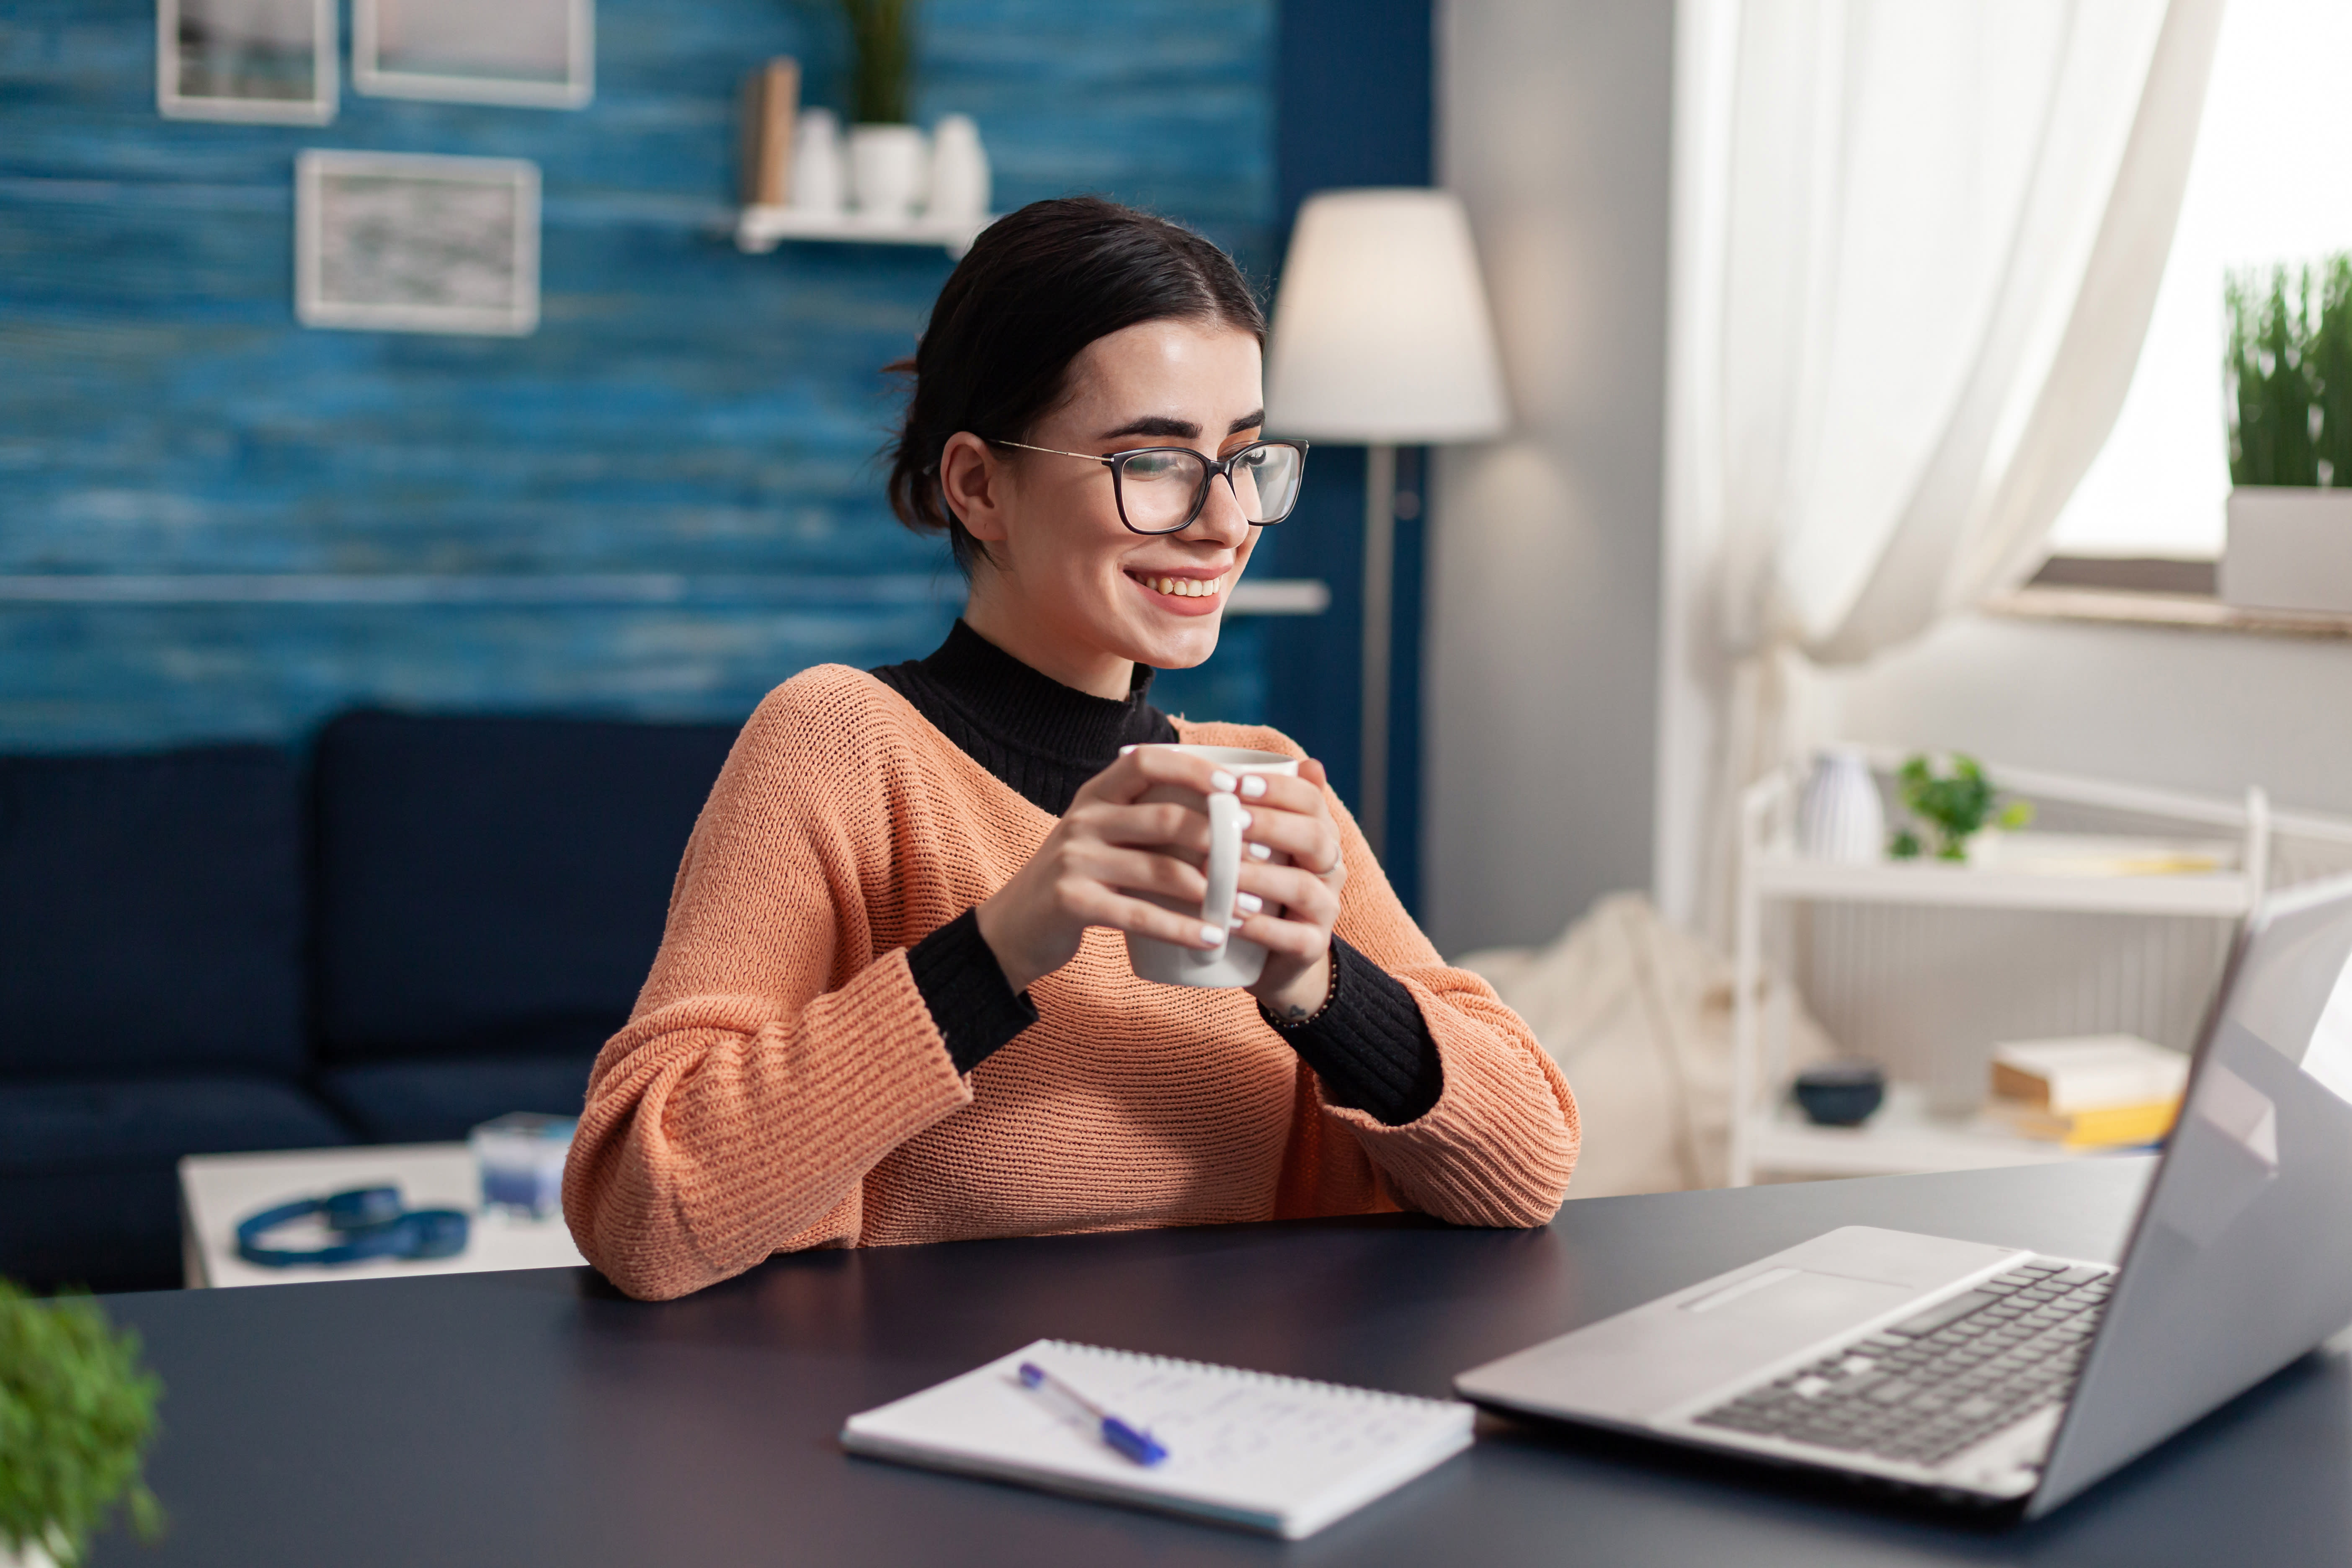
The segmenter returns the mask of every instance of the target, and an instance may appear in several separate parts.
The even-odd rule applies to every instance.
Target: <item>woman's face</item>
[[[1072,457],[983,445],[960,436],[971,447],[942,466],[951,501],[993,560],[976,564],[971,618],[982,634],[1065,683],[1087,688],[1112,683],[1091,676],[1124,660],[1166,668],[1197,666],[1213,653],[1228,596],[1256,540],[1225,480],[1213,479],[1202,512],[1180,533],[1139,536],[1122,524],[1108,467]],[[1182,446],[1219,458],[1257,438],[1264,417],[1260,348],[1250,333],[1213,321],[1155,321],[1132,326],[1091,342],[1070,364],[1067,397],[1026,435],[1029,445],[1104,456],[1141,447]],[[985,483],[987,505],[968,505],[973,480]]]

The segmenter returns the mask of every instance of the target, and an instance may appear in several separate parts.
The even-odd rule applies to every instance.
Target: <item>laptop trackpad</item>
[[[1920,1288],[1776,1264],[1694,1295],[1656,1301],[1484,1368],[1458,1381],[1465,1393],[1547,1413],[1647,1421],[1685,1402],[1918,1300]]]
[[[1761,1336],[1772,1336],[1781,1327],[1798,1330],[1801,1343],[1856,1322],[1916,1292],[1907,1287],[1783,1267],[1772,1268],[1679,1306],[1682,1312],[1710,1317],[1717,1325],[1728,1329],[1733,1324]]]

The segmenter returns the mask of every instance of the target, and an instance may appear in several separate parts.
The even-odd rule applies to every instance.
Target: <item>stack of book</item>
[[[2018,1133],[2078,1149],[2121,1148],[2158,1142],[2168,1133],[2176,1118],[2189,1074],[2189,1057],[2132,1036],[2110,1035],[2009,1042],[1995,1047],[1991,1068],[1994,1112]]]

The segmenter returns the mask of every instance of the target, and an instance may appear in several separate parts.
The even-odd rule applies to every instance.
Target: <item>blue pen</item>
[[[1099,1422],[1099,1434],[1108,1445],[1139,1465],[1153,1466],[1168,1457],[1168,1451],[1149,1434],[1130,1426],[1094,1403],[1061,1379],[1034,1363],[1023,1363],[1018,1369],[1022,1384],[1032,1390],[1050,1390],[1079,1407],[1090,1417]]]

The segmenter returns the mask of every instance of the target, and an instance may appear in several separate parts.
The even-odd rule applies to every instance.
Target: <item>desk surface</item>
[[[100,1563],[418,1564],[877,1563],[1536,1563],[1807,1564],[2028,1562],[2116,1565],[2352,1562],[2352,1372],[2340,1350],[2307,1358],[2043,1522],[1997,1531],[1780,1489],[1739,1468],[1502,1426],[1434,1473],[1297,1545],[843,1456],[834,1439],[844,1415],[918,1389],[1044,1334],[1435,1395],[1463,1369],[1845,1223],[1872,1223],[2090,1257],[2114,1257],[2149,1162],[2122,1161],[1579,1202],[1541,1232],[1458,1231],[1405,1219],[1242,1226],[799,1255],[675,1304],[634,1304],[583,1270],[547,1270],[113,1298],[110,1310],[141,1331],[168,1388],[151,1479],[174,1522],[152,1552],[107,1541]]]

